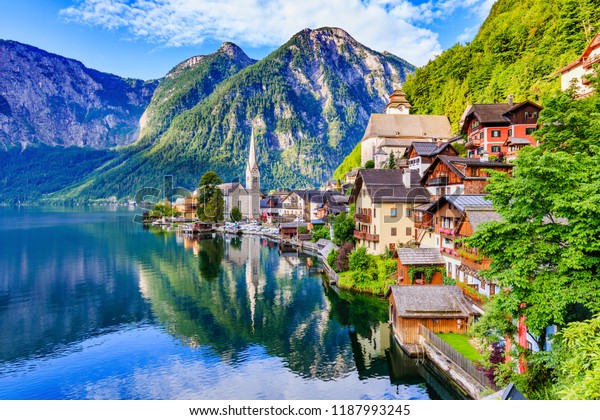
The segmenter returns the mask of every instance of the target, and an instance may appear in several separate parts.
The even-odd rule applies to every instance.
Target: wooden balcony
[[[366,233],[365,235],[365,239],[368,241],[375,242],[379,242],[379,236],[378,234],[374,234]]]
[[[366,232],[363,232],[355,230],[354,233],[354,238],[361,240],[364,240],[365,238]]]
[[[416,229],[431,230],[435,229],[434,228],[433,220],[425,220],[421,221],[415,221],[414,224]]]
[[[451,228],[438,227],[438,233],[439,233],[445,236],[455,238],[456,236],[456,234],[455,229]]]
[[[448,184],[448,176],[438,176],[440,177],[429,178],[427,182],[428,186],[444,186]]]
[[[479,139],[472,139],[465,143],[465,147],[468,149],[475,149],[479,147],[481,143]]]
[[[355,213],[354,216],[354,221],[357,222],[365,223],[370,224],[372,221],[372,216],[369,214],[365,214]]]
[[[461,253],[461,264],[472,269],[472,270],[477,271],[485,270],[490,268],[491,259],[480,257],[482,256],[476,255]]]

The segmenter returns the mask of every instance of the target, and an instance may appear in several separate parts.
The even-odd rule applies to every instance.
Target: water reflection
[[[294,252],[280,254],[276,243],[255,237],[234,237],[192,238],[159,231],[148,231],[131,222],[131,213],[33,212],[14,216],[0,210],[0,398],[217,398],[222,399],[291,398],[376,399],[399,398],[437,398],[437,394],[420,378],[394,380],[395,371],[389,360],[390,336],[386,322],[387,302],[375,297],[329,290],[304,255]],[[19,224],[18,234],[14,233],[13,223]]]

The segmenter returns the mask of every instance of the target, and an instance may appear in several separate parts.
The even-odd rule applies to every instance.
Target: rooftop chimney
[[[508,105],[513,106],[514,102],[513,101],[513,94],[509,94],[507,98],[508,104]]]
[[[404,185],[406,188],[410,188],[411,186],[411,173],[410,169],[406,168],[404,169],[403,170],[402,177],[402,181]]]

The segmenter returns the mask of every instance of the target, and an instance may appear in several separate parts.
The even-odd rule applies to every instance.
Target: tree
[[[369,161],[365,162],[364,168],[366,169],[370,169],[375,168],[375,164],[373,160],[367,160]]]
[[[393,151],[390,151],[386,165],[387,169],[396,169],[396,160]]]
[[[215,222],[223,220],[224,207],[224,203],[222,191],[218,187],[218,185],[223,183],[219,176],[213,171],[207,171],[201,178],[199,184],[199,189],[197,213],[198,217],[202,220]]]
[[[349,256],[349,266],[350,270],[357,271],[366,271],[370,268],[372,261],[372,256],[368,254],[365,247],[359,247],[353,251]]]
[[[230,213],[230,217],[233,222],[238,222],[242,220],[242,214],[240,209],[237,206],[232,208]]]
[[[575,101],[571,91],[559,95],[548,101],[540,118],[543,128],[539,130],[536,137],[542,143],[538,148],[528,147],[520,150],[512,175],[493,173],[487,191],[494,207],[502,217],[501,221],[482,224],[467,242],[467,246],[476,248],[493,260],[490,269],[483,273],[498,283],[502,290],[492,301],[493,308],[490,312],[511,322],[498,322],[497,317],[486,316],[483,320],[500,335],[510,334],[516,320],[526,316],[526,326],[538,339],[538,344],[543,348],[546,326],[553,324],[563,328],[586,312],[596,314],[600,312],[600,289],[597,285],[600,271],[600,148],[596,145],[600,136],[600,125],[598,121],[600,102],[598,95]]]
[[[340,246],[344,243],[349,242],[354,242],[354,235],[355,223],[353,219],[353,215],[342,213],[335,217],[333,224],[333,229],[334,235],[333,242]]]
[[[313,227],[312,236],[312,242],[316,242],[320,239],[325,239],[329,240],[330,238],[330,234],[329,229],[327,226],[323,225],[319,226],[318,225]]]

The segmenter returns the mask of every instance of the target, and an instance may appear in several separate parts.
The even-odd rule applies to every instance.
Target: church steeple
[[[256,155],[256,148],[253,127],[252,127],[249,150],[249,156],[246,168],[246,189],[249,191],[260,191],[260,173],[258,167]]]

